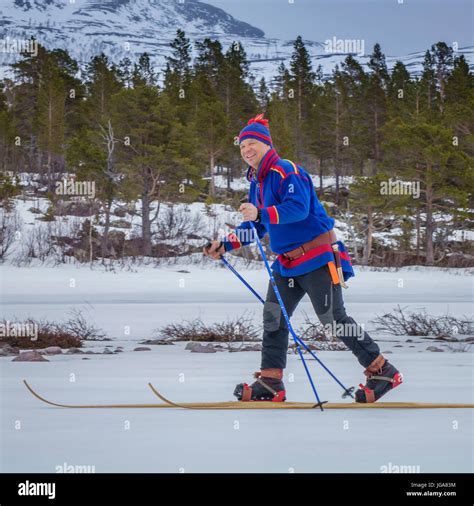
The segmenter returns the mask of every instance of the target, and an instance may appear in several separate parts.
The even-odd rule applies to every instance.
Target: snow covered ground
[[[11,362],[11,357],[0,358],[1,451],[0,472],[55,472],[60,465],[93,466],[94,472],[381,472],[385,466],[413,466],[421,472],[473,472],[472,410],[310,411],[195,411],[171,409],[149,410],[68,410],[44,405],[27,391],[21,381],[25,377],[38,392],[53,401],[68,403],[148,403],[158,401],[146,385],[150,380],[168,397],[177,401],[231,400],[235,383],[251,380],[251,373],[259,368],[259,352],[201,354],[184,351],[184,342],[170,346],[150,346],[153,351],[133,352],[138,340],[156,337],[152,330],[171,322],[200,316],[210,324],[248,312],[260,324],[262,307],[229,271],[215,267],[179,266],[164,268],[140,267],[137,271],[112,273],[72,266],[20,268],[5,265],[0,268],[1,317],[64,319],[70,307],[82,309],[90,321],[103,328],[114,341],[88,343],[87,347],[102,351],[107,344],[124,346],[125,352],[111,355],[68,355],[49,357],[50,363]],[[473,307],[473,271],[459,269],[407,268],[382,272],[358,268],[345,295],[347,312],[371,331],[370,319],[399,305],[412,310],[424,308],[431,314],[471,315]],[[419,338],[372,335],[405,376],[405,384],[385,397],[387,401],[452,402],[472,402],[472,352],[454,353],[446,345]],[[362,371],[350,352],[321,352],[319,356],[346,385],[356,385],[363,380]],[[302,365],[295,355],[289,355],[285,379],[289,399],[310,402],[313,398]],[[339,403],[340,389],[318,365],[310,362],[321,399]],[[263,296],[268,281],[263,270],[251,269],[241,272]],[[308,299],[303,300],[292,321],[297,328],[304,319],[304,312],[313,315]],[[432,344],[445,350],[443,354],[425,350]]]

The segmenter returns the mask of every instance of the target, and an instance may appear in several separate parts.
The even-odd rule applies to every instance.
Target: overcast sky
[[[300,34],[306,39],[323,42],[334,37],[342,39],[364,39],[366,51],[378,41],[386,55],[402,55],[427,49],[434,43],[441,40],[450,45],[457,41],[460,47],[474,45],[473,29],[474,23],[473,10],[474,0],[402,0],[369,0],[201,0],[205,2],[221,8],[238,19],[249,23],[263,30],[267,37],[293,39]]]

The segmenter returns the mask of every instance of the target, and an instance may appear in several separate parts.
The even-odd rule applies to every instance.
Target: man
[[[354,275],[350,259],[342,242],[337,240],[333,229],[334,219],[328,216],[318,199],[311,179],[304,169],[289,160],[281,159],[273,147],[268,122],[261,114],[249,121],[239,134],[240,151],[243,159],[249,166],[246,177],[250,181],[249,202],[242,204],[239,209],[243,217],[243,223],[221,241],[213,241],[208,249],[204,248],[203,253],[217,260],[223,253],[250,244],[252,240],[252,221],[260,239],[269,232],[271,248],[278,256],[272,267],[276,283],[287,312],[290,318],[303,295],[307,294],[321,323],[343,341],[364,368],[367,381],[356,393],[356,402],[374,402],[387,392],[402,383],[402,374],[381,355],[379,347],[363,329],[345,312],[341,284]],[[262,350],[261,371],[254,374],[257,379],[252,385],[238,384],[234,393],[241,400],[285,400],[285,389],[282,379],[286,362],[289,331],[273,288],[269,283],[263,314],[264,328]]]

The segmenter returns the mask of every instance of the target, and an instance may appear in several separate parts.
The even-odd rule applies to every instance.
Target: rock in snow
[[[198,345],[191,348],[191,352],[198,353],[215,353],[218,351],[210,344],[209,344],[205,346],[199,343],[195,343]]]
[[[443,352],[445,351],[435,346],[430,346],[426,348],[427,351],[438,352]]]
[[[43,357],[39,352],[35,351],[26,351],[28,352],[23,352],[13,359],[12,361],[17,361],[36,362],[42,362],[49,361],[49,360]]]
[[[9,356],[18,355],[20,352],[18,348],[14,347],[7,343],[0,343],[0,356]]]
[[[55,355],[62,354],[62,349],[58,346],[51,346],[44,349],[45,354],[50,355]]]
[[[68,354],[82,354],[85,352],[77,348],[70,348],[67,353]]]

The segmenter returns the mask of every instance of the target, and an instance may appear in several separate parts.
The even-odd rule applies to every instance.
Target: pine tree
[[[186,38],[184,31],[178,29],[175,39],[171,43],[172,53],[164,59],[166,60],[164,75],[164,83],[163,88],[170,98],[172,102],[177,108],[177,113],[182,120],[186,121],[190,103],[188,95],[192,77],[191,60],[191,45],[190,40]]]
[[[364,174],[364,163],[370,156],[371,151],[370,147],[372,131],[367,96],[370,83],[370,78],[364,71],[360,63],[350,55],[343,62],[339,80],[342,100],[342,111],[340,125],[343,141],[342,140],[341,158],[344,164],[353,173]]]
[[[172,51],[171,55],[165,57],[166,65],[164,85],[164,89],[184,89],[188,86],[191,75],[191,44],[189,39],[185,37],[185,32],[178,28],[175,39],[170,44]]]
[[[337,64],[330,79],[324,86],[324,99],[327,104],[325,111],[326,115],[324,119],[325,125],[323,141],[330,148],[326,159],[333,167],[335,179],[335,202],[339,205],[340,197],[340,178],[342,174],[346,152],[344,152],[346,139],[350,134],[350,129],[348,125],[348,112],[347,91],[345,88],[345,80]]]
[[[3,81],[0,81],[0,172],[4,172],[13,168],[13,139],[14,141],[12,119],[11,114],[7,105],[7,99],[4,91],[5,85]]]
[[[274,80],[274,87],[277,94],[279,98],[287,100],[289,96],[290,80],[290,74],[288,70],[282,61],[277,68],[277,75]]]
[[[221,77],[223,84],[222,88],[224,93],[223,98],[224,109],[227,119],[227,130],[226,135],[227,141],[221,159],[223,164],[227,166],[227,186],[230,190],[230,184],[233,177],[234,167],[240,165],[240,154],[234,144],[233,139],[250,118],[256,115],[256,111],[262,112],[258,107],[258,103],[253,89],[250,83],[250,76],[249,65],[246,54],[240,42],[235,41],[230,45],[225,54],[223,67]]]
[[[318,83],[313,90],[311,107],[309,113],[308,124],[309,133],[308,152],[314,157],[316,168],[319,178],[319,182],[318,195],[322,196],[324,187],[324,180],[323,180],[325,165],[325,161],[331,157],[331,148],[328,143],[328,126],[327,122],[329,118],[329,110],[330,106],[329,102],[326,98],[326,85],[322,83]]]
[[[277,75],[274,80],[274,91],[270,94],[270,98],[267,109],[267,114],[270,121],[270,129],[274,146],[283,157],[292,159],[301,164],[301,160],[296,160],[296,130],[294,126],[296,121],[296,108],[294,98],[294,90],[291,92],[290,83],[290,74],[283,62],[278,66]]]
[[[70,168],[74,170],[79,180],[87,180],[96,182],[96,197],[101,204],[105,219],[104,228],[101,240],[101,255],[103,259],[109,256],[111,250],[108,237],[110,226],[110,216],[112,205],[121,193],[120,177],[116,164],[116,159],[118,146],[122,140],[117,137],[116,125],[113,119],[114,111],[113,98],[124,86],[119,69],[109,63],[108,59],[103,53],[92,58],[86,67],[85,82],[87,91],[81,115],[82,123],[70,140],[67,152],[67,157]]]
[[[222,99],[224,95],[223,90],[223,80],[221,79],[224,63],[224,57],[222,45],[218,40],[213,40],[206,38],[201,42],[197,42],[196,46],[198,53],[195,62],[194,70],[196,75],[205,75],[214,90],[217,91],[219,97]]]
[[[211,199],[215,194],[215,177],[214,170],[220,159],[233,139],[228,137],[228,119],[225,113],[225,108],[216,91],[211,80],[205,72],[198,72],[193,82],[191,91],[194,104],[192,120],[196,127],[200,150],[205,154],[210,178],[208,194]]]
[[[207,38],[202,42],[196,44],[198,52],[194,67],[194,75],[190,93],[192,98],[193,108],[191,119],[196,126],[201,148],[205,154],[210,178],[208,194],[211,199],[215,196],[215,178],[214,169],[226,156],[235,134],[231,134],[229,113],[231,108],[230,99],[230,89],[226,80],[226,74],[231,75],[234,84],[240,80],[239,74],[245,75],[247,68],[245,53],[239,48],[230,49],[225,56],[222,51],[222,47],[219,41]],[[236,119],[234,114],[234,123]]]
[[[290,62],[290,71],[289,75],[290,79],[290,85],[296,87],[296,96],[298,115],[298,121],[301,122],[305,119],[308,108],[306,106],[306,100],[311,94],[315,79],[315,74],[313,71],[310,57],[301,36],[298,36],[293,45],[293,51]]]
[[[436,212],[448,212],[454,216],[465,213],[459,209],[468,208],[468,199],[473,190],[474,179],[470,167],[472,160],[470,156],[453,145],[453,131],[438,124],[423,122],[405,124],[400,119],[396,119],[387,124],[384,146],[386,166],[396,170],[397,175],[408,181],[420,184],[422,198],[417,203],[422,209],[426,217],[425,222],[425,239],[426,265],[433,265],[435,261],[434,237],[437,226]]]
[[[388,94],[388,108],[390,117],[399,117],[407,121],[412,117],[416,115],[416,111],[417,107],[416,102],[416,97],[417,93],[416,88],[416,84],[412,81],[409,73],[405,66],[402,62],[397,61],[394,66],[391,73]]]
[[[433,110],[436,97],[436,89],[435,74],[433,58],[429,50],[426,50],[423,65],[423,72],[419,84],[420,94],[422,99],[421,106],[418,104],[417,110],[422,112],[426,111],[425,116],[429,119]]]
[[[152,87],[157,86],[157,77],[154,71],[151,66],[149,55],[145,52],[139,56],[138,63],[134,65],[134,67],[131,80],[134,87],[143,86],[148,86]]]
[[[78,68],[77,64],[66,51],[58,49],[49,51],[39,44],[37,54],[22,53],[22,59],[12,65],[16,83],[12,88],[12,104],[11,113],[13,120],[13,127],[17,132],[21,132],[19,150],[30,170],[42,172],[42,168],[46,165],[47,183],[51,190],[53,183],[52,176],[53,166],[60,172],[64,169],[64,152],[65,134],[68,129],[65,119],[66,113],[69,117],[70,130],[75,126],[77,119],[75,111],[80,108],[80,102],[82,85],[75,77]]]
[[[192,202],[202,195],[205,186],[202,177],[202,168],[206,163],[205,153],[201,150],[200,141],[198,134],[198,127],[192,121],[188,121],[184,124],[174,116],[170,120],[170,130],[169,141],[166,147],[166,159],[165,163],[169,174],[166,186],[167,190],[166,197],[175,201]]]
[[[446,92],[445,91],[447,79],[452,70],[453,64],[453,49],[443,42],[439,42],[432,46],[431,49],[432,61],[434,69],[434,75],[439,98],[438,103],[439,103],[438,107],[441,114],[444,112],[444,105]]]
[[[377,79],[378,83],[384,88],[387,88],[389,81],[389,75],[385,59],[385,55],[382,53],[380,43],[375,43],[368,65],[373,74]]]
[[[260,111],[261,110],[264,114],[267,110],[270,99],[270,91],[267,85],[264,77],[262,77],[259,82],[259,88],[257,94],[257,99]]]
[[[308,131],[306,122],[308,118],[315,79],[316,75],[313,71],[310,56],[306,48],[301,36],[298,36],[293,45],[293,51],[290,62],[289,81],[289,98],[293,99],[296,103],[296,120],[294,124],[295,134],[296,157],[300,160],[305,150],[308,143],[307,135]]]
[[[375,175],[382,159],[381,146],[381,131],[387,119],[387,109],[386,96],[389,78],[385,61],[385,57],[380,48],[380,44],[375,44],[373,52],[368,65],[372,72],[369,75],[368,90],[368,106],[371,118],[370,123],[373,136],[370,156],[373,162],[372,167],[372,174]]]
[[[269,127],[274,147],[283,158],[291,159],[296,161],[296,152],[294,138],[294,133],[288,117],[290,106],[287,100],[283,100],[276,92],[271,93],[267,111],[267,117],[269,120]]]
[[[43,67],[39,82],[38,97],[37,120],[36,125],[38,129],[38,148],[46,154],[47,177],[50,192],[53,187],[52,168],[53,170],[53,160],[63,154],[65,127],[65,105],[67,93],[66,87],[64,82],[61,78],[61,73],[52,60],[49,58]]]
[[[444,121],[449,126],[453,128],[454,132],[458,139],[458,143],[460,147],[472,155],[474,143],[474,78],[473,73],[469,70],[469,66],[465,59],[464,55],[454,58],[454,63],[453,70],[447,80],[445,90],[446,95],[445,102],[446,107]]]
[[[240,125],[245,118],[253,113],[256,102],[253,90],[247,81],[249,77],[249,65],[246,54],[242,46],[239,42],[234,42],[225,53],[221,76],[223,83],[217,87],[223,89],[223,101],[226,114],[229,118],[231,127],[236,127]]]
[[[393,213],[398,214],[406,203],[408,199],[404,197],[385,195],[381,190],[382,186],[389,178],[386,173],[380,172],[374,176],[361,176],[355,177],[353,182],[350,187],[350,207],[352,211],[358,213],[363,217],[361,234],[364,236],[364,244],[361,261],[365,266],[370,264],[372,254],[374,233],[378,231],[383,225],[383,219],[389,213]]]
[[[157,198],[160,185],[163,157],[163,145],[168,134],[166,119],[160,122],[159,95],[159,90],[154,84],[154,76],[150,74],[150,70],[146,60],[142,60],[142,64],[134,67],[133,88],[123,90],[114,97],[114,120],[117,138],[125,140],[117,146],[116,164],[122,173],[126,175],[125,185],[134,198],[138,198],[141,204],[142,254],[150,257],[152,253],[152,223],[156,220],[157,214],[152,216],[152,203]],[[169,117],[171,115],[168,109],[164,114]]]
[[[128,88],[132,86],[132,79],[133,67],[132,62],[127,56],[118,62],[117,69],[117,74],[123,86]]]
[[[113,95],[121,90],[123,86],[120,80],[121,75],[119,69],[109,63],[107,56],[102,53],[100,55],[94,56],[86,66],[85,77],[87,92],[87,99],[89,118],[94,126],[110,119],[111,109],[110,103]]]
[[[14,209],[15,204],[13,199],[21,193],[21,188],[19,184],[19,178],[15,176],[15,178],[4,172],[0,172],[0,209],[2,209],[8,213]],[[4,241],[0,241],[1,245]],[[0,259],[1,257],[4,255],[0,255]]]

